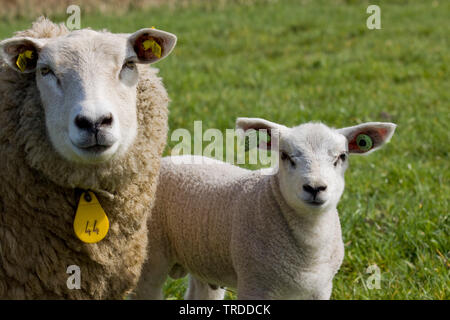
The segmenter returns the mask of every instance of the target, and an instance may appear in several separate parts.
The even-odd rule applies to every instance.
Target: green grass
[[[449,193],[449,103],[450,99],[449,66],[450,3],[446,1],[375,1],[381,8],[382,30],[367,30],[366,25],[368,1],[303,1],[287,0],[249,5],[229,4],[219,9],[198,5],[183,9],[156,8],[146,12],[137,11],[118,17],[94,15],[82,16],[82,27],[107,28],[116,32],[132,32],[139,28],[153,25],[179,35],[179,43],[169,58],[158,64],[172,100],[170,107],[170,131],[181,127],[193,130],[193,120],[203,120],[203,128],[232,129],[237,116],[262,117],[288,126],[317,119],[335,127],[349,126],[365,121],[392,121],[399,125],[390,145],[367,157],[353,157],[346,177],[347,187],[339,206],[346,252],[343,264],[334,281],[332,299],[450,299],[450,225],[448,207]],[[380,290],[369,290],[365,284],[369,276],[365,271],[373,263],[380,268],[382,278]],[[166,282],[165,292],[168,299],[182,298],[187,279]],[[0,22],[0,37],[8,37],[13,31],[28,27],[31,21]],[[177,142],[169,142],[167,153]]]

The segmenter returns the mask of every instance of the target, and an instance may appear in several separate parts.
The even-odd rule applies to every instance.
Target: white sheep
[[[167,131],[168,95],[156,70],[147,65],[165,58],[175,46],[176,36],[160,30],[145,28],[128,35],[85,29],[70,32],[64,25],[58,25],[41,17],[28,29],[0,42],[0,299],[121,299],[136,286],[146,254],[147,232],[147,218],[154,200],[161,156],[166,143]],[[81,207],[81,190],[94,192],[105,214],[105,218],[96,205],[86,212],[81,219],[77,208]],[[71,266],[79,267],[80,286],[77,291],[69,286],[67,269]],[[97,220],[103,223],[98,227]]]
[[[161,288],[167,276],[178,277],[188,272],[191,276],[186,299],[223,299],[223,289],[213,289],[219,287],[237,288],[238,299],[329,299],[332,291],[332,280],[343,260],[344,250],[338,213],[336,207],[344,189],[344,173],[348,165],[348,154],[366,154],[378,149],[392,137],[396,124],[374,122],[341,129],[332,129],[321,123],[309,123],[290,128],[263,119],[247,118],[238,118],[236,127],[247,131],[265,129],[271,134],[272,143],[279,143],[279,170],[272,175],[259,171],[251,171],[218,161],[207,165],[189,164],[174,164],[182,162],[172,157],[164,158],[162,162],[156,203],[149,225],[149,255],[136,291],[137,298],[161,298]]]

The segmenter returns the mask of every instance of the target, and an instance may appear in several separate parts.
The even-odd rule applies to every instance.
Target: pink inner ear
[[[22,43],[24,44],[12,45],[6,48],[6,52],[12,56],[11,61],[12,64],[15,65],[19,55],[20,54],[28,50],[32,51],[33,53],[32,58],[27,58],[26,61],[27,61],[26,68],[28,70],[34,69],[36,66],[38,57],[37,50],[31,43]]]
[[[271,130],[267,128],[261,128],[257,130],[265,129],[267,133],[268,139],[271,139],[268,142],[261,140],[259,142],[258,148],[263,149],[267,149],[267,150],[271,148],[272,143],[272,139]]]
[[[349,140],[348,146],[349,152],[362,153],[363,153],[363,151],[359,149],[359,148],[356,142],[356,137],[361,133],[358,133],[350,142]]]
[[[249,124],[245,125],[241,127],[244,131],[245,132],[251,129],[258,131],[262,129],[266,129],[269,133],[269,127],[265,126],[260,126],[262,125],[257,126],[252,124]]]
[[[377,128],[376,130],[383,139],[385,138],[388,132],[388,130],[384,128]]]
[[[142,45],[145,40],[152,40],[159,44],[161,48],[161,56],[165,55],[164,54],[164,39],[158,37],[152,36],[149,34],[145,34],[140,36],[135,40],[134,49],[139,59],[141,59],[145,61],[153,61],[159,59],[152,51],[153,50],[144,50],[143,45]]]

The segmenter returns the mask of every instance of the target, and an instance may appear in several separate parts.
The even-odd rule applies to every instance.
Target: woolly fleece
[[[339,218],[336,209],[318,216],[299,216],[288,205],[281,194],[277,175],[263,175],[260,170],[252,171],[218,161],[208,165],[190,164],[175,164],[172,157],[162,158],[156,201],[149,223],[149,255],[136,290],[137,299],[161,298],[156,291],[169,275],[176,278],[183,276],[188,272],[203,283],[238,289],[238,299],[328,299],[331,292],[331,281],[341,265],[344,253]]]
[[[135,286],[141,271],[141,267],[146,255],[147,235],[146,223],[155,195],[161,155],[165,146],[167,134],[168,97],[160,78],[156,77],[157,69],[139,65],[139,80],[137,91],[138,136],[125,157],[94,166],[76,165],[65,160],[54,151],[47,136],[43,109],[40,100],[34,74],[21,74],[2,64],[0,70],[0,299],[52,299],[56,298],[85,299],[121,299]],[[84,244],[74,235],[73,222],[80,193],[76,188],[104,190],[114,195],[114,199],[96,194],[110,221],[110,229],[105,239],[95,244]],[[56,37],[70,32],[62,25],[57,25],[48,20],[41,18],[28,30],[16,33],[16,36],[27,36],[37,38]],[[81,271],[81,290],[68,290],[66,283],[69,276],[66,272],[69,265],[78,265]]]

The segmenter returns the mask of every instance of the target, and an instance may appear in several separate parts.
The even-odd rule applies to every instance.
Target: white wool
[[[149,256],[136,292],[138,298],[161,298],[161,288],[167,276],[178,277],[190,272],[190,283],[186,298],[193,299],[217,299],[223,297],[223,290],[216,287],[228,287],[237,289],[239,299],[329,299],[332,288],[332,281],[342,262],[344,250],[338,213],[336,207],[344,189],[344,173],[348,165],[347,153],[361,153],[361,149],[354,149],[354,138],[360,134],[368,134],[373,140],[374,150],[390,139],[395,128],[393,124],[368,123],[353,127],[336,130],[319,123],[308,123],[291,129],[265,120],[240,118],[237,122],[237,127],[244,130],[255,129],[278,129],[279,137],[272,137],[272,141],[278,140],[280,150],[279,171],[272,175],[263,174],[262,170],[251,171],[218,161],[202,165],[185,163],[189,156],[164,158],[161,165],[160,178],[156,202],[149,225]]]

